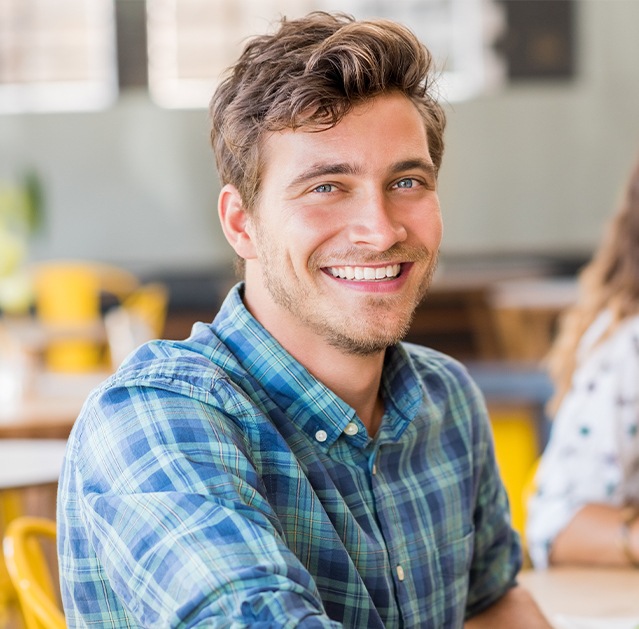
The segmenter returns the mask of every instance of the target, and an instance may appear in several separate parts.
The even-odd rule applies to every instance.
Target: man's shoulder
[[[208,325],[197,324],[193,335],[185,340],[156,340],[143,344],[125,360],[107,382],[109,386],[148,386],[180,390],[185,388],[192,396],[201,390],[210,390],[214,380],[227,378],[228,372],[235,368],[234,359],[214,335]]]
[[[130,355],[114,373],[91,392],[76,423],[79,427],[117,425],[133,422],[145,422],[160,423],[171,416],[211,417],[216,409],[222,414],[240,415],[244,406],[248,414],[249,401],[236,383],[242,381],[240,367],[224,347],[216,341],[212,333],[206,343],[202,337],[196,342],[192,337],[184,341],[156,340],[142,345]]]

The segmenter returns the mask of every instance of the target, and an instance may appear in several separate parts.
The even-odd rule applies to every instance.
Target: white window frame
[[[19,59],[10,70],[11,76],[7,79],[7,73],[0,73],[0,113],[80,111],[101,109],[108,106],[116,100],[118,94],[117,61],[114,0],[0,0],[0,63],[10,64],[12,55]],[[64,10],[73,11],[76,19],[79,11],[84,18],[78,22],[84,29],[77,34],[76,44],[86,66],[86,75],[69,78],[62,67],[57,79],[50,61],[68,41],[69,35],[61,20],[59,30],[29,29],[29,22],[20,30],[20,20],[15,17],[20,12],[34,16],[36,22],[46,21],[43,16],[54,10]],[[48,64],[45,78],[41,78],[33,69]]]
[[[469,99],[502,83],[506,69],[490,45],[505,26],[503,12],[495,0],[147,0],[149,87],[151,98],[160,106],[170,108],[195,108],[206,107],[223,70],[236,60],[247,37],[269,31],[281,16],[298,17],[314,9],[352,13],[356,18],[385,17],[395,19],[409,26],[431,50],[441,71],[439,82],[440,96],[450,102]],[[198,3],[205,9],[199,22],[194,24],[193,35],[181,48],[177,12],[188,7],[196,16]],[[206,74],[182,73],[179,66],[188,46],[192,58],[212,60]],[[234,17],[233,21],[225,21],[225,15]],[[198,53],[198,37],[203,43]],[[209,41],[202,34],[211,33]]]

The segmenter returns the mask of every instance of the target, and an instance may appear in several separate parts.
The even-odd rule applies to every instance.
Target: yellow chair
[[[530,560],[528,555],[525,534],[528,499],[534,490],[534,475],[539,455],[539,449],[534,409],[521,405],[515,405],[511,407],[505,406],[489,408],[495,441],[496,457],[504,484],[509,498],[513,528],[519,533],[522,545],[524,567],[530,567]]]
[[[166,286],[160,282],[152,282],[142,285],[125,299],[119,307],[111,309],[104,317],[104,323],[107,336],[110,359],[112,368],[117,368],[127,355],[137,347],[145,342],[162,337],[164,330],[168,307],[169,292]]]
[[[523,403],[501,404],[489,404],[489,409],[495,444],[495,454],[509,499],[513,526],[523,537],[526,517],[522,501],[522,492],[528,477],[530,468],[539,455],[539,447],[536,423],[536,412],[534,408]]]
[[[142,285],[125,298],[122,302],[122,307],[140,318],[147,326],[150,334],[152,338],[161,338],[163,333],[167,314],[169,294],[166,285],[160,282],[151,282]]]
[[[538,457],[530,467],[524,480],[524,481],[521,493],[521,508],[523,516],[523,520],[525,524],[527,518],[528,504],[530,500],[537,490],[536,477],[539,466],[542,457]]]
[[[107,293],[120,304],[140,286],[137,277],[125,269],[109,264],[84,260],[51,260],[34,264],[31,270],[35,306],[38,318],[50,337],[45,351],[47,363],[52,370],[72,372],[92,370],[102,363],[104,342],[101,324],[101,297]]]
[[[0,556],[0,628],[8,625],[11,612],[16,607],[16,593],[8,573],[4,559]],[[4,490],[0,492],[0,531],[4,531],[12,520],[20,516],[23,512],[22,498],[19,490]]]
[[[27,629],[67,629],[64,614],[57,599],[54,581],[45,552],[46,542],[55,551],[56,527],[55,522],[46,518],[22,516],[10,522],[4,535],[3,548],[7,569],[18,596]]]

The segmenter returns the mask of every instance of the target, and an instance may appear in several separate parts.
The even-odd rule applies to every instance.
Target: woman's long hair
[[[549,410],[553,415],[570,386],[577,363],[577,352],[580,341],[584,333],[602,311],[607,310],[611,311],[611,323],[600,341],[608,337],[626,317],[639,312],[639,161],[631,173],[619,210],[609,224],[604,236],[592,259],[579,274],[579,296],[577,302],[562,315],[558,335],[547,357],[549,372],[555,386],[555,393],[549,404]]]

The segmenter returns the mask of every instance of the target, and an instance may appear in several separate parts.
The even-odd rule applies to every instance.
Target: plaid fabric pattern
[[[287,354],[243,307],[240,284],[232,290],[212,325],[197,323],[187,341],[158,341],[145,345],[89,397],[72,431],[59,487],[58,544],[63,599],[69,627],[265,627],[462,628],[464,619],[494,602],[513,584],[520,565],[520,542],[510,526],[507,499],[496,468],[486,411],[477,389],[459,364],[432,350],[404,344],[388,349],[382,381],[385,415],[376,438],[370,439],[355,412]]]

